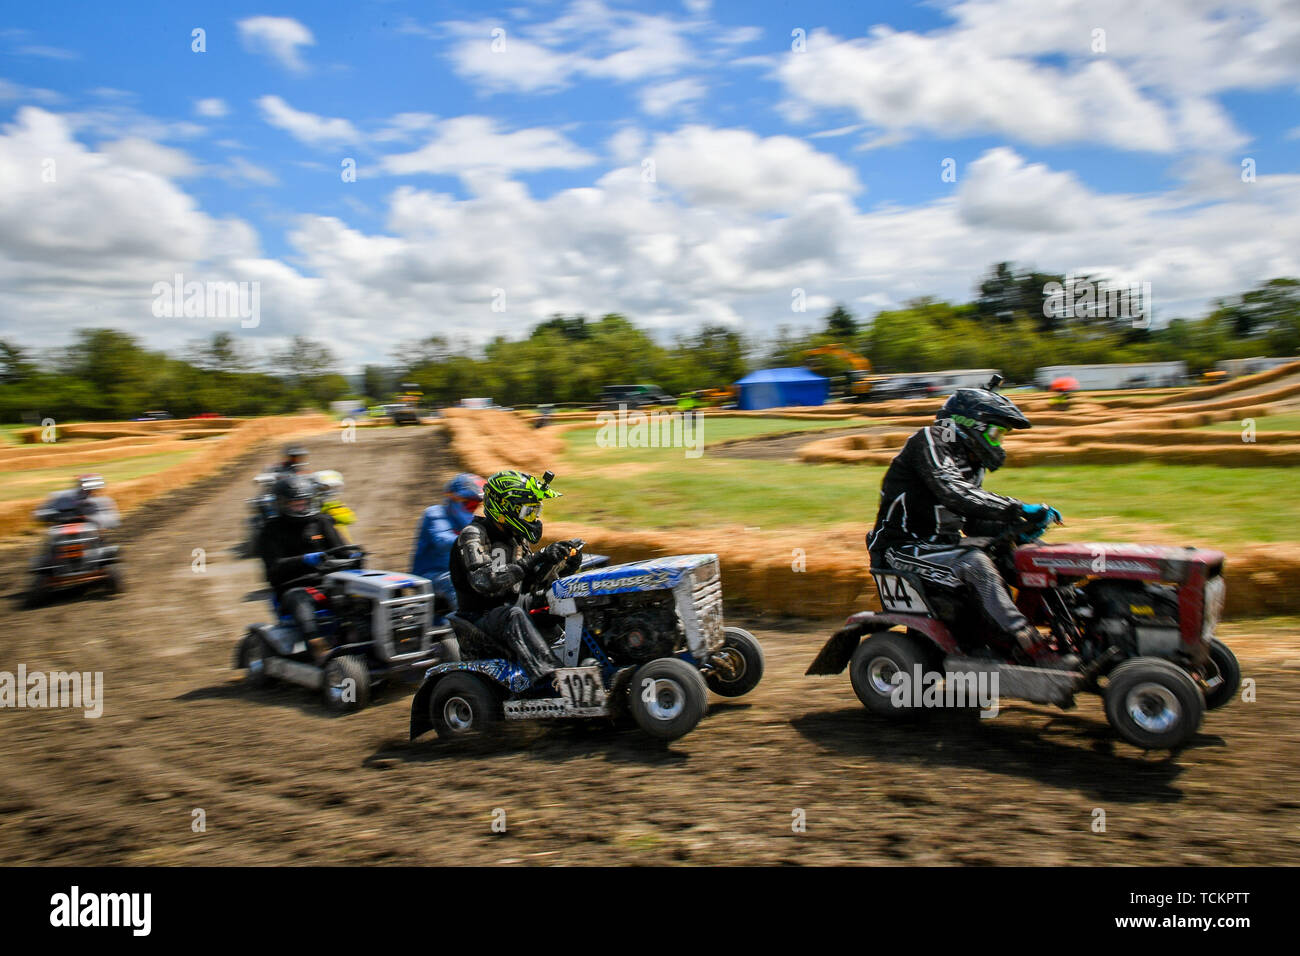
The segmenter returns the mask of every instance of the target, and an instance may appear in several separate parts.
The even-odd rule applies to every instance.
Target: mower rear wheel
[[[895,675],[902,674],[910,681],[918,667],[924,672],[928,655],[920,640],[910,634],[895,632],[879,632],[862,641],[854,652],[849,665],[850,679],[854,690],[860,701],[873,713],[896,718],[914,716],[917,709],[911,705],[911,694],[900,694],[900,701],[895,701]]]
[[[429,698],[429,717],[437,736],[445,739],[460,738],[490,732],[503,717],[501,700],[496,692],[480,677],[471,673],[450,673],[438,682]]]

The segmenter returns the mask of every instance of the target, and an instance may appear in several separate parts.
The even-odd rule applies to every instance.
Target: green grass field
[[[1277,415],[1256,417],[1254,421],[1257,432],[1277,431],[1300,431],[1300,413],[1288,413]],[[1202,430],[1225,432],[1241,432],[1243,428],[1242,420],[1236,419],[1203,426]]]
[[[69,486],[76,475],[88,472],[101,473],[109,485],[110,495],[113,483],[151,474],[185,461],[207,445],[210,440],[195,443],[195,449],[149,454],[139,454],[89,465],[72,465],[22,471],[0,472],[0,501],[10,501],[38,497]]]
[[[566,433],[567,453],[557,467],[557,486],[566,496],[546,506],[549,519],[589,522],[607,527],[638,528],[739,525],[763,528],[860,525],[865,530],[874,520],[883,466],[818,464],[709,457],[706,442],[736,435],[720,426],[714,433],[706,426],[704,457],[687,459],[681,448],[599,448],[594,428]],[[1063,512],[1068,526],[1052,532],[1054,540],[1099,538],[1161,541],[1219,547],[1239,543],[1295,540],[1300,522],[1300,503],[1291,492],[1295,477],[1289,468],[1228,468],[1150,464],[1005,468],[987,479],[988,489],[1030,501],[1046,501]],[[734,419],[724,424],[754,432],[789,430],[790,422]]]

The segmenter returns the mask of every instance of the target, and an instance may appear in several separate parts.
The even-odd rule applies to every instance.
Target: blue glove
[[[1045,528],[1052,523],[1061,522],[1062,517],[1059,511],[1044,504],[1022,504],[1021,509],[1022,517],[1040,527]]]
[[[321,563],[325,557],[324,552],[313,552],[302,555],[302,559],[304,563],[310,566],[315,567]]]
[[[1044,504],[1025,505],[1021,507],[1021,516],[1031,523],[1031,526],[1018,534],[1016,539],[1019,544],[1026,544],[1036,540],[1044,534],[1049,525],[1062,522],[1062,517],[1059,511]]]

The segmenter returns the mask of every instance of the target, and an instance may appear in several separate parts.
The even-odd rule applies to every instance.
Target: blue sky
[[[0,46],[0,169],[15,187],[0,208],[0,334],[22,338],[34,328],[53,345],[87,320],[128,328],[169,349],[220,328],[220,317],[161,320],[149,311],[151,286],[179,271],[201,281],[258,281],[265,320],[240,332],[264,346],[295,332],[330,339],[348,365],[382,359],[395,342],[435,333],[481,341],[494,334],[519,334],[552,311],[623,311],[669,335],[717,321],[763,336],[781,325],[810,325],[837,300],[863,315],[922,293],[965,299],[987,264],[1007,258],[1055,271],[1088,270],[1151,283],[1160,312],[1186,315],[1273,275],[1300,273],[1300,13],[1294,3],[1260,0],[1192,13],[1179,4],[1002,0],[918,4],[521,2],[503,4],[370,2],[25,5],[7,10]],[[52,183],[36,175],[48,159],[61,171]],[[355,183],[339,176],[344,160],[356,161]],[[204,29],[205,52],[191,50],[193,29]],[[792,311],[794,290],[803,290],[807,312]],[[943,160],[955,160],[955,180],[940,177]],[[499,289],[509,306],[490,308]]]

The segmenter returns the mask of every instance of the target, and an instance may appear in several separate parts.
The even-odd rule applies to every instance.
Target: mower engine
[[[1177,655],[1182,643],[1177,592],[1175,588],[1136,581],[1103,581],[1094,583],[1089,589],[1093,616],[1090,631],[1102,646],[1118,646],[1129,656],[1154,656],[1169,659]]]
[[[412,575],[378,570],[358,569],[332,572],[324,577],[324,586],[330,592],[337,612],[354,630],[349,640],[357,642],[373,641],[375,657],[389,663],[401,663],[427,655],[430,648],[433,617],[433,601],[432,584],[426,579]]]

